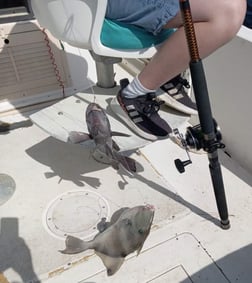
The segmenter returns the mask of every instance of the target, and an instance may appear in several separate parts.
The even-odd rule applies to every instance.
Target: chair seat
[[[135,26],[129,24],[121,23],[107,19],[105,19],[103,25],[100,38],[103,45],[115,49],[122,49],[126,50],[141,49],[146,48],[157,45],[161,43],[169,37],[174,31],[174,29],[165,29],[161,31],[158,35],[153,35],[152,33],[148,32],[142,28]]]

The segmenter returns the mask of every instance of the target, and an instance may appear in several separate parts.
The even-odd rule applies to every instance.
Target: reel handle
[[[186,166],[192,163],[192,162],[189,158],[189,160],[182,161],[179,159],[175,159],[174,162],[176,167],[179,172],[180,173],[184,173],[185,171],[185,166]]]

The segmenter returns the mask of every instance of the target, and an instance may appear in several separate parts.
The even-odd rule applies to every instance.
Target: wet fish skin
[[[65,243],[67,248],[59,252],[66,254],[76,254],[90,249],[94,249],[96,253],[102,260],[107,269],[107,273],[109,276],[114,274],[122,265],[126,256],[135,251],[139,254],[147,237],[149,235],[154,215],[154,207],[150,205],[146,205],[144,206],[138,206],[131,208],[123,209],[120,216],[114,219],[115,222],[108,226],[108,228],[101,233],[97,234],[93,240],[89,241],[84,241],[72,236],[67,236]]]
[[[119,164],[122,164],[125,169],[132,172],[136,172],[136,165],[135,160],[122,154],[117,151],[119,151],[119,147],[112,138],[112,135],[116,135],[128,137],[129,135],[123,133],[115,132],[111,131],[111,128],[109,120],[104,110],[96,103],[90,103],[86,110],[86,121],[89,133],[85,133],[81,132],[73,131],[69,133],[68,141],[72,143],[78,143],[89,140],[89,139],[93,139],[95,144],[95,150],[93,156],[97,161],[108,164],[111,164],[114,169],[119,169]]]

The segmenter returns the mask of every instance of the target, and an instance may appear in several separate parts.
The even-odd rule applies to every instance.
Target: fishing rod
[[[183,18],[184,27],[191,60],[189,64],[196,103],[198,109],[198,113],[200,124],[192,127],[188,127],[185,138],[180,137],[182,144],[185,148],[188,154],[188,147],[198,150],[203,149],[207,152],[209,161],[209,168],[217,206],[220,218],[221,226],[224,229],[229,229],[230,225],[228,215],[228,211],[223,180],[220,163],[218,157],[218,149],[226,146],[221,141],[221,135],[217,123],[212,116],[211,108],[203,65],[199,53],[192,17],[189,0],[180,0],[180,7]],[[185,172],[185,166],[192,163],[189,156],[189,159],[184,161],[177,159],[175,160],[175,164],[180,173]]]

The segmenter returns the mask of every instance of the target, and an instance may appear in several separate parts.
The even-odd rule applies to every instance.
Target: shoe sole
[[[110,107],[114,114],[130,128],[134,133],[143,138],[147,140],[154,141],[164,137],[160,137],[153,135],[149,134],[143,131],[132,122],[125,111],[122,108],[119,103],[116,96],[111,100]]]
[[[157,98],[158,101],[164,101],[166,105],[175,109],[186,114],[191,115],[198,115],[198,111],[194,109],[190,108],[174,99],[166,93],[163,94],[157,96]]]

